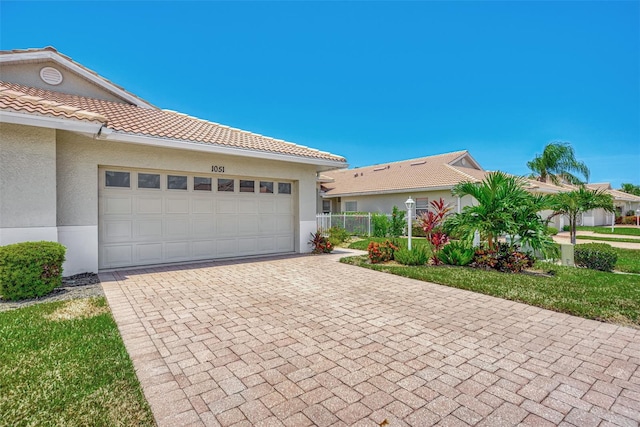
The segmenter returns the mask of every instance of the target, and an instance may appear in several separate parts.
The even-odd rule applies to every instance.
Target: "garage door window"
[[[211,191],[211,185],[212,181],[211,178],[201,177],[194,177],[194,190],[197,191]]]
[[[160,174],[154,174],[138,173],[138,188],[153,189],[160,189]]]
[[[167,178],[167,188],[171,190],[187,190],[187,176],[182,176],[168,175]]]
[[[291,184],[289,183],[278,183],[278,193],[281,194],[291,194]]]
[[[110,171],[105,171],[105,183],[106,187],[111,187],[130,188],[130,172]]]
[[[273,192],[273,182],[269,182],[261,181],[260,184],[260,193],[267,193],[272,194]]]
[[[251,192],[251,193],[255,192],[255,181],[251,180],[240,180],[240,186],[239,184],[240,192]]]
[[[232,179],[223,179],[221,178],[217,180],[218,185],[217,183],[218,191],[221,192],[234,192],[234,180]]]

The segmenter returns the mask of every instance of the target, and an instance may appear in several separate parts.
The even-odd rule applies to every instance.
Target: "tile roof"
[[[452,166],[452,164],[465,157],[472,159],[468,152],[464,150],[455,152],[402,161],[352,169],[344,169],[322,173],[324,178],[329,178],[334,180],[324,184],[330,197],[355,194],[375,194],[419,190],[450,188],[461,181],[469,181],[480,182],[488,172],[468,167]]]
[[[106,124],[109,129],[116,133],[138,135],[255,151],[279,154],[344,163],[347,161],[342,157],[281,140],[263,136],[171,111],[138,107],[133,105],[61,93],[0,81],[0,109],[30,114],[85,120],[99,120]]]

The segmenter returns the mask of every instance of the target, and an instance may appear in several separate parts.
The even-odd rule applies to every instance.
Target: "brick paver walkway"
[[[338,255],[262,259],[243,263],[216,263],[101,274],[104,290],[159,426],[205,425],[264,426],[350,425],[377,426],[480,425],[637,426],[640,419],[640,330],[596,322],[469,292],[417,281],[337,263]]]

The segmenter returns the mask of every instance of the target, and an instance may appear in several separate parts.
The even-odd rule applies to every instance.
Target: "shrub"
[[[498,243],[496,249],[487,249],[483,248],[475,250],[472,266],[474,267],[488,270],[493,269],[503,272],[517,273],[533,265],[533,259],[527,254],[519,251],[516,246],[512,246],[502,243]]]
[[[313,247],[312,253],[316,254],[329,253],[333,251],[334,245],[330,242],[328,238],[322,235],[321,231],[317,231],[315,234],[311,232],[311,238],[308,243]]]
[[[596,270],[605,271],[612,271],[617,261],[617,254],[613,248],[609,245],[604,243],[588,243],[588,244],[575,245],[574,260],[576,265]]]
[[[42,241],[40,242],[24,242],[0,247],[0,294],[4,300],[18,300],[39,297],[47,295],[62,284],[62,265],[65,260],[66,249],[61,243]]]
[[[549,226],[547,227],[546,228],[546,234],[550,236],[553,236],[558,234],[558,229],[554,227],[550,226]]]
[[[382,243],[374,242],[370,242],[367,249],[369,258],[372,264],[389,261],[394,259],[394,252],[399,248],[388,240]]]
[[[350,235],[348,231],[343,228],[335,226],[328,229],[329,241],[335,246],[345,242],[349,239]]]
[[[416,222],[412,222],[412,236],[415,237],[426,237],[426,234],[420,223]]]
[[[635,211],[633,210],[628,210],[625,214],[625,216],[635,216]]]
[[[437,255],[438,258],[442,263],[450,265],[463,266],[470,264],[474,257],[475,253],[474,248],[469,248],[460,242],[450,242],[449,244],[445,245]]]
[[[565,232],[570,231],[570,226],[568,225],[564,225],[562,228],[563,231]]]
[[[404,265],[409,265],[414,266],[427,264],[428,256],[426,252],[423,247],[416,246],[411,249],[403,248],[399,249],[394,252],[394,259],[398,262]]]
[[[406,224],[405,215],[405,211],[401,211],[397,206],[393,206],[389,228],[389,232],[390,236],[396,238],[402,235],[404,231]]]
[[[622,222],[621,223],[625,225],[635,225],[637,222],[637,217],[635,216],[626,216],[622,218]]]
[[[377,214],[372,214],[371,218],[373,225],[373,231],[372,233],[374,237],[386,237],[388,233],[389,227],[389,220],[386,215],[375,213]]]

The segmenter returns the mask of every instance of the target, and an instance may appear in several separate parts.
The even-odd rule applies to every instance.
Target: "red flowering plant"
[[[389,261],[394,259],[394,252],[399,248],[388,240],[387,239],[384,243],[374,242],[370,242],[367,249],[369,258],[372,264]]]
[[[330,253],[333,251],[334,247],[331,243],[328,238],[323,235],[321,231],[317,231],[315,234],[311,232],[311,240],[310,238],[309,243],[313,248],[311,252],[315,254]]]
[[[425,233],[427,240],[431,243],[433,255],[431,259],[433,264],[437,265],[441,262],[437,256],[438,251],[446,244],[449,242],[449,236],[442,231],[442,226],[445,219],[452,209],[450,205],[444,202],[444,201],[441,197],[438,201],[434,200],[430,202],[430,209],[426,212],[421,214],[418,221]]]

